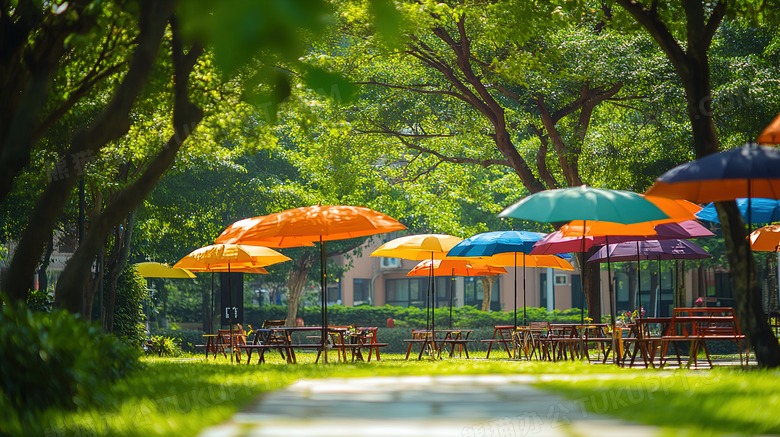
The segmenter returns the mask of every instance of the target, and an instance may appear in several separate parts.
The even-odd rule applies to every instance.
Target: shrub
[[[203,352],[204,349],[196,350],[195,345],[198,344],[204,344],[204,340],[203,336],[205,333],[199,330],[184,330],[162,329],[151,329],[151,336],[163,336],[174,340],[175,343],[180,347],[181,351],[188,352]]]
[[[31,310],[39,312],[47,313],[51,311],[53,301],[49,297],[48,291],[44,290],[30,290],[27,300],[27,305]]]
[[[105,334],[97,325],[88,323],[79,317],[57,309],[51,313],[39,313],[31,311],[23,304],[4,305],[0,313],[0,398],[0,405],[13,405],[19,413],[28,414],[52,406],[71,407],[101,400],[98,388],[102,385],[122,377],[140,366],[137,351],[110,335]]]
[[[146,351],[149,354],[153,354],[159,356],[164,356],[168,357],[179,356],[182,352],[175,339],[169,337],[159,336],[153,336]]]
[[[146,331],[142,321],[144,317],[143,308],[141,301],[147,296],[147,289],[145,280],[129,263],[119,276],[117,283],[116,297],[114,314],[113,333],[118,337],[134,347],[140,348],[146,339]]]

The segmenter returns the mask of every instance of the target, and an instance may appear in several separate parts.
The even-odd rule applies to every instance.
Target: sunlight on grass
[[[654,424],[665,423],[710,435],[728,432],[780,433],[778,394],[780,390],[777,374],[720,369],[690,373],[636,369],[623,369],[609,365],[592,365],[585,362],[532,362],[503,359],[484,360],[484,353],[475,354],[477,359],[404,360],[405,354],[383,354],[380,362],[339,363],[334,352],[328,366],[313,363],[316,354],[302,353],[298,355],[299,365],[287,365],[278,354],[268,354],[266,364],[256,365],[256,355],[251,364],[233,364],[223,357],[204,359],[202,355],[187,355],[175,358],[145,357],[143,370],[104,389],[102,404],[83,406],[77,412],[49,409],[33,429],[25,429],[23,434],[66,435],[171,436],[196,435],[201,429],[223,422],[265,392],[282,388],[303,378],[423,375],[512,374],[547,374],[538,387],[554,390],[581,403],[589,410]],[[617,409],[610,405],[616,392]]]
[[[603,413],[652,425],[659,425],[674,433],[681,429],[699,437],[732,434],[780,434],[780,373],[767,371],[745,371],[737,369],[716,368],[703,371],[676,371],[670,374],[621,375],[617,378],[603,379],[580,378],[566,381],[547,381],[536,385],[541,388],[553,390],[573,400],[581,407],[592,413]]]

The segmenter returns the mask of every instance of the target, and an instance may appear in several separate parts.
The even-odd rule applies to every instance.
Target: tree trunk
[[[745,334],[756,355],[759,366],[773,368],[780,367],[780,344],[769,326],[761,304],[761,293],[755,267],[755,259],[750,249],[741,215],[735,201],[715,202],[722,228],[731,273],[731,280],[736,306],[735,310],[738,318],[741,331]]]
[[[105,290],[104,307],[102,310],[104,313],[104,331],[111,333],[113,330],[117,285],[118,279],[125,267],[129,255],[135,219],[135,211],[132,211],[127,217],[123,226],[115,226],[115,240],[110,257],[108,258],[112,260],[107,271],[107,277],[105,283]]]
[[[128,70],[109,103],[88,126],[78,129],[72,137],[71,144],[63,157],[90,153],[94,157],[104,145],[125,135],[129,130],[131,121],[129,114],[148,79],[156,60],[160,44],[169,19],[174,9],[173,2],[142,2],[139,22],[140,32],[136,39],[137,43]],[[50,182],[44,192],[38,199],[13,259],[7,282],[2,284],[3,291],[12,299],[25,301],[27,296],[29,279],[33,274],[48,234],[53,231],[56,218],[62,210],[78,179],[76,175],[80,170],[72,160],[66,159],[68,171],[62,179]],[[85,281],[93,255],[77,262],[79,274],[70,285],[73,289],[64,305],[61,296],[59,301],[55,291],[55,306],[62,306],[74,312],[81,311],[80,291]],[[90,252],[95,255],[99,243],[90,244]]]
[[[675,260],[674,281],[675,288],[674,293],[674,308],[681,308],[686,306],[687,296],[685,282],[685,260]]]
[[[82,287],[81,304],[79,311],[85,321],[92,321],[92,312],[94,301],[94,297],[99,285],[99,282],[103,280],[104,267],[98,263],[95,263],[96,269],[93,274],[91,269]]]
[[[54,233],[52,232],[47,243],[46,248],[44,255],[43,261],[38,271],[38,286],[39,290],[46,292],[48,288],[48,284],[47,269],[50,264],[51,256],[53,252],[53,243]]]
[[[313,264],[313,258],[305,255],[297,261],[297,268],[290,272],[288,291],[287,316],[285,320],[285,325],[290,327],[295,326],[295,322],[297,317],[298,307],[303,288],[307,281],[309,270]]]
[[[150,161],[141,175],[129,186],[125,188],[111,201],[102,214],[92,220],[90,228],[83,243],[77,249],[60,278],[55,296],[55,305],[68,309],[76,307],[76,290],[84,280],[91,260],[97,252],[98,246],[104,240],[109,231],[121,221],[143,201],[173,162],[178,151],[183,143],[196,128],[203,116],[202,110],[188,100],[188,76],[203,50],[198,46],[193,47],[184,55],[175,21],[171,19],[172,53],[174,68],[174,92],[173,133],[157,156]]]
[[[483,289],[483,300],[481,310],[484,311],[489,311],[491,302],[492,294],[492,287],[495,282],[497,278],[494,274],[491,276],[483,276],[481,280]]]

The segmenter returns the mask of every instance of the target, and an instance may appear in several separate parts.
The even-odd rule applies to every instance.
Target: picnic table
[[[486,359],[490,359],[489,358],[493,344],[498,343],[504,347],[510,359],[512,357],[512,353],[509,349],[509,344],[513,342],[512,336],[515,326],[513,325],[498,325],[494,327],[494,332],[491,339],[484,339],[480,341],[489,344],[487,352]]]
[[[409,345],[405,359],[408,360],[413,346],[417,344],[421,345],[418,360],[421,360],[423,352],[427,350],[431,356],[435,356],[440,359],[442,349],[447,345],[451,345],[450,357],[453,357],[454,351],[457,346],[459,353],[465,352],[466,358],[470,358],[468,351],[467,344],[474,341],[468,338],[474,330],[452,329],[435,330],[412,330],[412,339],[408,339],[402,340]],[[436,338],[436,334],[443,335],[443,338]]]
[[[734,341],[738,345],[741,365],[743,363],[741,342],[746,338],[739,330],[738,321],[731,308],[679,308],[674,310],[673,317],[663,318],[644,318],[636,319],[636,324],[633,332],[635,338],[626,341],[636,343],[631,358],[630,366],[634,363],[638,352],[646,365],[655,367],[655,357],[659,357],[659,366],[663,367],[668,361],[667,357],[669,346],[673,346],[679,366],[683,367],[678,344],[682,342],[690,345],[687,367],[698,366],[698,354],[701,349],[704,353],[711,368],[712,362],[707,348],[706,341]],[[650,329],[650,325],[660,325],[660,330],[654,332]],[[747,364],[747,350],[746,355],[745,364]]]

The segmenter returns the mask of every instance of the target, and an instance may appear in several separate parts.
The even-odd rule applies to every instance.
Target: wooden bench
[[[509,344],[513,343],[512,335],[512,331],[514,331],[514,325],[501,325],[499,326],[494,326],[494,331],[493,335],[491,339],[484,339],[480,341],[483,343],[487,343],[489,344],[487,352],[486,359],[490,359],[489,358],[492,348],[495,343],[499,343],[502,344],[508,355],[511,359],[512,355],[509,349]],[[509,337],[504,337],[507,332],[509,333]]]

